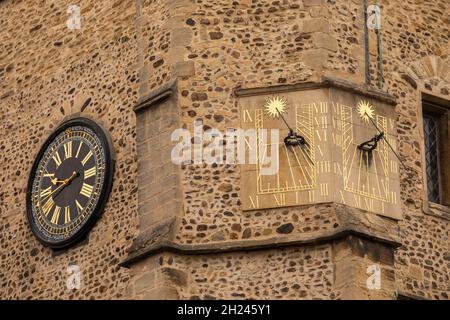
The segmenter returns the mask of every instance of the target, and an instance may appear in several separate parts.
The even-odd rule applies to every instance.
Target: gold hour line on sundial
[[[56,150],[54,155],[52,157],[55,162],[57,168],[58,167],[59,167],[62,162],[58,152],[58,150]]]
[[[64,208],[64,212],[65,220],[64,218],[65,224],[69,223],[71,219],[70,218],[70,207],[68,206]]]
[[[294,187],[297,187],[295,179],[293,172],[291,162],[290,164],[289,154],[285,143],[284,145],[283,143],[286,154],[286,157],[288,161],[288,164],[292,180],[294,184]],[[287,180],[286,183],[287,185]]]
[[[380,183],[378,177],[377,161],[375,159],[374,164],[374,169],[376,177],[377,186],[378,190],[378,194],[381,198],[382,197]],[[375,190],[373,193],[375,194]]]
[[[386,182],[385,184],[385,180],[383,179],[381,179],[381,182],[384,193],[385,198],[388,198],[389,196],[389,186]]]
[[[396,162],[391,160],[391,172],[393,173],[397,173],[398,171],[398,167]]]
[[[92,151],[90,150],[83,160],[81,161],[83,165],[84,166],[88,160],[89,160],[92,155]]]
[[[78,158],[81,148],[83,144],[83,141],[80,141],[80,143],[75,157]]]
[[[297,154],[295,150],[295,148],[293,148],[295,159],[296,157],[297,162],[299,165],[302,173],[305,179],[305,183],[307,184],[308,182],[308,178],[306,176],[305,171],[302,166]],[[313,180],[311,176],[307,170],[306,171],[310,177],[311,180]],[[302,150],[301,148],[300,150]]]
[[[391,194],[391,203],[393,204],[397,204],[397,198],[396,193],[392,191]]]
[[[91,177],[95,175],[96,173],[96,168],[95,166],[89,169],[84,172],[84,179],[90,178]]]
[[[353,163],[353,161],[356,155],[356,151],[357,149],[355,146],[354,150],[353,157],[350,156],[345,160],[344,165],[344,172],[348,167],[348,171],[346,175],[345,179],[348,183],[351,174],[351,170]],[[351,161],[349,166],[347,166],[348,162],[351,157]]]
[[[67,159],[71,157],[72,157],[72,141],[68,141],[68,142],[64,144],[64,149],[65,159]]]
[[[61,207],[57,206],[55,206],[55,207],[51,221],[51,223],[56,224],[58,223],[60,211],[61,211]]]
[[[93,190],[93,186],[90,185],[86,183],[83,183],[80,193],[82,195],[86,197],[90,198],[91,194]]]

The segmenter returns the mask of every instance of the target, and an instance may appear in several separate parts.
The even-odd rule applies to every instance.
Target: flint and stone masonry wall
[[[239,127],[240,115],[235,89],[265,87],[322,81],[324,77],[339,78],[360,86],[364,83],[363,11],[362,0],[217,0],[189,0],[45,1],[24,1],[2,0],[0,9],[0,298],[25,298],[297,298],[301,299],[394,298],[394,291],[432,299],[450,299],[450,215],[448,207],[429,205],[425,200],[421,114],[421,92],[428,93],[448,101],[450,88],[449,5],[447,0],[423,1],[379,0],[382,10],[383,62],[386,91],[396,98],[399,153],[410,170],[400,170],[403,219],[398,222],[344,206],[332,204],[243,212],[240,206],[240,167],[230,165],[196,165],[174,166],[168,160],[171,129],[179,127],[192,129],[194,120],[201,119],[205,129]],[[85,242],[67,251],[55,253],[39,244],[27,226],[25,215],[25,189],[33,158],[50,131],[67,116],[78,112],[99,121],[110,131],[117,156],[117,165],[112,193],[103,215]],[[366,290],[367,265],[380,263],[383,285],[380,291]],[[81,290],[66,290],[66,267],[71,264],[79,264],[82,274]],[[71,3],[81,6],[82,30],[66,30],[67,8]],[[372,84],[377,84],[375,38],[370,32]]]

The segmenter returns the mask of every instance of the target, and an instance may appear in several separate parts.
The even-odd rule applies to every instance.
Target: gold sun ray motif
[[[267,114],[272,117],[275,118],[275,117],[279,117],[279,115],[286,112],[287,104],[286,99],[278,96],[267,98],[264,108]]]
[[[357,107],[357,111],[359,115],[365,122],[369,122],[369,119],[373,119],[374,117],[374,110],[373,106],[371,106],[369,102],[361,100],[358,104]]]

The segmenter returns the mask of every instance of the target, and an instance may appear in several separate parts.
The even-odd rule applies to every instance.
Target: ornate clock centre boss
[[[108,134],[100,125],[87,118],[76,118],[64,122],[50,135],[37,155],[30,174],[27,192],[27,216],[32,232],[43,244],[53,248],[61,248],[66,247],[82,239],[92,227],[101,214],[111,189],[114,167],[114,154]]]

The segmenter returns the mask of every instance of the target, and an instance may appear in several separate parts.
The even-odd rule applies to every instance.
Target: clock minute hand
[[[65,184],[62,184],[55,189],[49,194],[40,200],[42,202],[43,202],[53,195],[56,191],[60,190],[61,188],[65,186]]]

